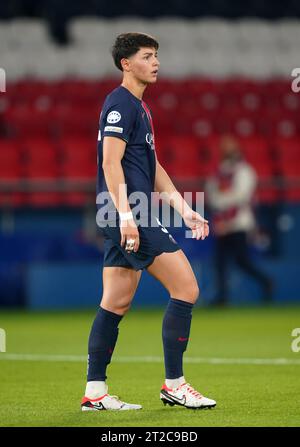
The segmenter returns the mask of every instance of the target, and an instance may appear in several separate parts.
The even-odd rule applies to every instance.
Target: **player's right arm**
[[[124,173],[121,162],[126,148],[126,143],[123,139],[111,136],[105,136],[103,140],[103,159],[102,166],[108,190],[111,195],[113,201],[116,208],[119,213],[126,213],[131,212],[127,196],[127,190]],[[129,219],[120,223],[121,241],[121,246],[126,245],[126,240],[131,239],[135,239],[134,249],[135,253],[138,249],[139,245],[139,233],[136,225],[134,219]]]

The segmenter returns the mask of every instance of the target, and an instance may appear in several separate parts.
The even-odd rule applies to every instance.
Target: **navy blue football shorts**
[[[100,227],[100,232],[104,237],[104,257],[103,266],[106,267],[118,266],[123,267],[132,268],[137,271],[145,269],[154,261],[155,257],[165,252],[174,252],[181,249],[172,236],[165,227],[160,226],[156,227],[152,227],[138,226],[140,244],[137,252],[126,252],[125,248],[120,245],[121,238],[120,229],[117,225],[116,227],[106,225],[105,227]]]

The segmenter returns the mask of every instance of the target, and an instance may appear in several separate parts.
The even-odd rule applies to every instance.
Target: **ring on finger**
[[[130,239],[126,241],[126,249],[128,250],[132,250],[134,247],[135,240],[134,239]]]

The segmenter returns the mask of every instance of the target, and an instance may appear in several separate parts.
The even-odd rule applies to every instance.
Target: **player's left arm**
[[[178,212],[182,217],[187,227],[191,228],[193,233],[193,238],[200,239],[204,239],[209,233],[208,221],[204,219],[201,215],[192,209],[184,199],[175,186],[167,173],[156,158],[155,191],[159,193],[161,198]]]

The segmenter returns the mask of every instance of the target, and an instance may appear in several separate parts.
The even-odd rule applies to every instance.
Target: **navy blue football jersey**
[[[106,136],[111,136],[123,139],[126,143],[126,147],[124,155],[121,162],[127,186],[127,196],[134,192],[140,191],[146,194],[148,199],[148,210],[150,209],[151,201],[151,193],[154,189],[156,161],[154,138],[154,133],[151,114],[145,102],[134,96],[129,90],[122,86],[119,86],[106,97],[100,116],[99,124],[98,147],[98,165],[97,188],[97,204],[98,210],[104,206],[109,218],[115,219],[118,215],[116,209],[111,199],[104,203],[100,203],[98,194],[104,191],[108,191],[102,166],[103,156],[103,141]]]

